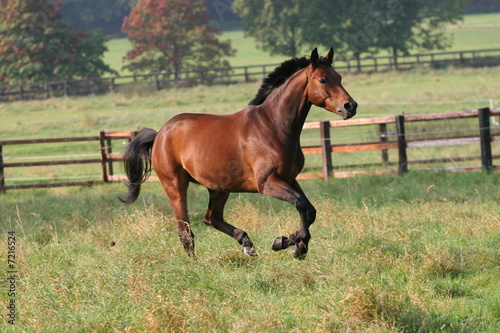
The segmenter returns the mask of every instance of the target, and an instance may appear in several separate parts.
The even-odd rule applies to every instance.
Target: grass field
[[[126,189],[121,183],[89,187],[9,191],[0,195],[0,215],[2,276],[10,277],[7,256],[9,232],[14,232],[16,281],[0,283],[0,332],[393,332],[438,332],[495,333],[500,331],[500,175],[480,173],[457,174],[411,172],[404,176],[368,176],[328,181],[311,180],[300,182],[319,213],[312,230],[309,256],[303,261],[294,260],[290,251],[272,252],[271,244],[275,237],[294,232],[300,223],[296,210],[287,204],[261,195],[233,194],[227,205],[225,219],[248,232],[261,255],[257,258],[245,257],[234,240],[202,223],[209,194],[200,186],[189,187],[189,205],[198,258],[187,258],[177,236],[176,224],[159,183],[146,183],[136,204],[122,205],[116,197]],[[109,95],[0,104],[0,140],[97,135],[102,129],[135,130],[146,126],[157,128],[178,112],[229,113],[242,109],[255,94],[259,83],[219,87],[198,87],[157,92],[146,87],[131,87]],[[352,75],[344,75],[345,87],[360,104],[356,118],[480,108],[500,100],[500,73],[497,68],[450,68],[441,70],[421,69],[404,72]],[[4,161],[23,160],[33,155],[98,154],[94,147],[83,145],[75,149],[28,145],[3,147]],[[488,29],[499,31],[497,14],[466,16],[467,27],[449,27],[463,36],[475,28],[477,35],[469,37],[474,49],[499,47],[484,43],[478,36],[496,38]],[[6,169],[7,180],[27,172],[29,177],[79,172],[96,173],[81,167]],[[353,132],[331,131],[338,140],[371,139],[375,133],[360,130]],[[241,64],[258,57],[259,52],[241,38]],[[338,117],[315,107],[307,120],[334,120]],[[8,324],[9,301],[16,300],[16,325]],[[118,49],[127,50],[122,41],[112,41]],[[453,131],[469,125],[452,123]],[[454,153],[448,148],[440,151],[441,155]],[[306,141],[318,135],[305,133]],[[236,40],[239,32],[231,32]],[[8,295],[13,287],[16,295]]]
[[[256,195],[234,195],[227,208],[226,218],[248,232],[257,246],[260,258],[244,257],[235,241],[201,223],[208,196],[199,186],[190,188],[190,206],[199,257],[189,260],[177,238],[175,222],[166,206],[159,184],[147,184],[137,204],[124,207],[115,197],[124,188],[120,185],[10,192],[0,199],[3,236],[6,243],[8,231],[16,231],[16,263],[19,277],[16,287],[17,321],[15,327],[1,321],[2,332],[61,332],[65,331],[122,332],[492,332],[500,330],[500,261],[500,216],[499,175],[469,174],[411,174],[406,177],[384,176],[337,180],[327,183],[311,181],[305,183],[305,189],[318,209],[318,219],[311,229],[313,236],[308,257],[305,261],[294,260],[290,252],[275,253],[269,248],[274,237],[291,232],[298,227],[298,215],[293,208],[275,200]],[[7,301],[6,293],[1,293],[3,302]]]
[[[453,36],[453,45],[446,51],[455,51],[476,50],[498,48],[500,44],[500,13],[490,13],[488,14],[473,14],[464,16],[464,20],[454,25],[447,27],[447,33]],[[256,49],[256,44],[254,39],[250,37],[244,37],[244,33],[240,30],[224,32],[221,38],[225,40],[231,40],[233,48],[237,50],[236,56],[229,59],[232,66],[245,66],[265,64],[277,64],[283,61],[283,57],[279,56],[272,56],[260,49]],[[128,72],[120,72],[123,65],[122,59],[130,48],[130,44],[126,38],[116,38],[107,43],[109,50],[105,55],[105,62],[124,76]],[[381,51],[380,56],[384,56],[389,55],[386,51]],[[420,53],[429,51],[422,51],[414,50],[413,53]],[[338,54],[337,57],[342,57],[342,54]]]

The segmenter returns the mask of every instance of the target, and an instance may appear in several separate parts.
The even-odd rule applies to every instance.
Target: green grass
[[[445,51],[457,51],[476,50],[498,48],[500,44],[500,13],[488,13],[486,14],[470,14],[464,16],[464,20],[457,23],[446,28],[446,32],[452,36],[453,45]],[[257,48],[255,40],[251,37],[245,37],[243,31],[240,30],[224,32],[220,39],[227,40],[231,40],[233,48],[237,50],[236,56],[229,59],[232,66],[245,66],[281,63],[285,58],[281,56],[272,56],[262,50]],[[109,51],[105,53],[104,61],[114,69],[124,75],[130,74],[120,69],[124,65],[122,59],[130,48],[130,44],[127,38],[116,38],[108,42]],[[427,52],[429,51],[413,50],[413,54]],[[386,51],[381,51],[379,55],[384,56],[389,55]],[[342,58],[341,53],[336,56]],[[327,52],[326,48],[325,50],[319,52]]]
[[[447,31],[453,35],[453,44],[450,50],[452,51],[471,50],[498,48],[500,44],[500,38],[498,33],[500,29],[500,13],[487,13],[485,14],[475,14],[465,15],[463,22],[448,27]]]
[[[145,126],[158,128],[173,115],[183,112],[212,113],[232,113],[244,108],[257,92],[260,83],[251,83],[228,86],[200,86],[192,88],[164,90],[158,92],[148,89],[124,90],[115,94],[74,98],[57,98],[40,101],[0,103],[0,115],[4,121],[0,122],[0,131],[4,140],[53,136],[58,137],[92,135],[103,129],[130,130],[140,129]],[[469,69],[450,68],[442,70],[417,70],[402,72],[349,75],[344,73],[344,86],[360,105],[356,117],[371,117],[406,114],[438,112],[479,108],[489,106],[490,99],[497,102],[500,98],[499,88],[500,72],[493,68]],[[340,119],[335,115],[315,107],[311,110],[308,121]]]
[[[17,102],[0,104],[0,117],[5,120],[0,123],[1,140],[6,140],[85,136],[96,136],[102,130],[138,130],[144,127],[159,128],[174,115],[183,112],[210,113],[232,113],[241,109],[251,100],[257,91],[260,83],[249,83],[229,86],[200,86],[192,88],[164,90],[158,92],[142,86],[135,89],[128,88],[114,94],[73,98],[57,98],[41,101]],[[412,71],[355,75],[344,75],[344,86],[359,103],[357,118],[463,110],[485,107],[490,105],[490,100],[500,102],[499,84],[500,72],[491,68],[473,69],[450,68],[443,70],[428,70],[420,69]],[[76,158],[100,158],[98,142],[86,143],[3,146],[4,162],[18,162],[27,161],[33,156],[51,158],[69,154]],[[70,166],[26,168],[7,168],[5,176],[9,185],[9,179],[16,179],[64,176],[91,176],[96,179],[100,173],[100,165],[86,166]],[[351,128],[335,128],[332,132],[332,144],[378,141],[377,126]],[[439,158],[443,155],[461,157],[479,156],[478,147],[470,145],[439,149],[415,149],[409,151],[409,160]],[[477,119],[471,119],[464,122],[444,122],[422,126],[408,125],[408,132],[430,130],[447,131],[468,128],[473,128],[467,135],[477,134]],[[339,165],[380,162],[379,152],[340,153],[334,156],[334,165]],[[309,113],[308,121],[338,120],[338,116],[315,107]],[[305,130],[302,136],[303,146],[319,145],[319,130]],[[308,156],[307,168],[319,168],[321,161],[320,156]],[[115,141],[113,151],[117,152],[123,149],[122,141]],[[390,151],[390,161],[397,161],[397,151]],[[395,132],[393,126],[388,127],[389,132]],[[498,128],[493,128],[493,134],[498,133]],[[493,150],[496,151],[497,143],[493,143]]]
[[[499,261],[500,221],[498,175],[472,174],[410,174],[406,177],[386,176],[337,180],[327,183],[309,181],[304,183],[305,190],[318,209],[318,218],[311,230],[313,236],[306,261],[296,261],[288,251],[276,253],[269,248],[274,237],[292,232],[298,227],[298,215],[292,206],[258,195],[233,195],[226,210],[226,218],[249,233],[261,254],[257,259],[243,256],[236,241],[201,223],[208,198],[202,187],[192,186],[189,192],[192,223],[197,243],[197,259],[188,259],[178,239],[175,224],[158,183],[147,184],[138,202],[130,206],[120,205],[115,196],[125,188],[121,185],[10,192],[0,200],[2,231],[15,230],[17,238],[17,263],[20,276],[17,287],[18,320],[15,330],[2,321],[3,331],[44,332],[82,331],[105,332],[116,331],[147,332],[271,332],[497,332],[500,328]]]

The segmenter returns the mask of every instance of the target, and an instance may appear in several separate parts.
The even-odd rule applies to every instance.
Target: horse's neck
[[[270,94],[262,106],[265,108],[274,125],[280,129],[285,136],[294,138],[298,140],[303,126],[312,104],[309,102],[306,91],[308,74],[307,73],[308,67],[295,74],[282,85]]]

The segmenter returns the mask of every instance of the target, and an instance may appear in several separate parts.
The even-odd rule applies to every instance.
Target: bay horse
[[[332,47],[326,57],[320,57],[316,48],[312,52],[310,58],[293,58],[282,63],[264,80],[255,98],[242,110],[233,114],[223,115],[185,113],[174,116],[157,132],[146,127],[138,133],[124,151],[124,166],[128,179],[128,193],[119,200],[132,204],[139,196],[141,184],[149,177],[152,167],[160,180],[178,223],[178,231],[181,242],[189,256],[195,256],[194,235],[190,226],[187,205],[187,189],[190,182],[201,184],[209,190],[209,203],[203,222],[236,239],[246,255],[257,256],[257,252],[247,233],[226,222],[223,216],[224,207],[231,192],[258,192],[290,203],[299,211],[301,223],[299,229],[287,237],[277,237],[271,247],[276,251],[294,246],[292,251],[295,258],[304,259],[308,251],[308,243],[311,237],[309,227],[315,221],[316,210],[307,198],[296,179],[305,164],[300,144],[300,134],[306,118],[313,104],[339,115],[345,120],[356,115],[357,104],[342,86],[341,77],[332,67],[334,53]]]

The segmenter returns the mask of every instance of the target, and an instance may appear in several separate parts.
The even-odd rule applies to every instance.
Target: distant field
[[[446,51],[476,50],[496,48],[500,47],[500,13],[492,13],[490,14],[480,14],[466,15],[463,22],[447,27],[447,32],[453,35],[453,46]],[[237,51],[236,56],[229,59],[232,66],[242,66],[280,63],[287,57],[279,56],[271,56],[257,47],[254,39],[250,37],[246,38],[244,36],[243,31],[230,31],[224,32],[221,38],[225,40],[228,39],[232,41],[232,45]],[[114,69],[120,72],[123,65],[122,59],[126,53],[130,48],[130,44],[126,38],[112,39],[108,44],[109,51],[105,55],[105,62],[109,64]],[[388,55],[384,51],[379,55]],[[416,49],[413,53],[420,53]],[[128,73],[124,72],[121,74],[125,75]]]
[[[257,92],[260,83],[250,83],[228,86],[200,86],[191,88],[164,90],[157,92],[144,86],[127,87],[114,94],[73,98],[57,98],[41,101],[19,102],[0,104],[0,130],[3,140],[61,137],[95,136],[102,130],[138,130],[144,127],[159,128],[174,115],[184,112],[209,113],[232,113],[244,108]],[[472,69],[468,68],[453,68],[445,70],[417,70],[398,72],[355,75],[344,75],[344,86],[359,103],[357,118],[464,110],[500,105],[500,71],[493,68]],[[65,145],[39,145],[7,146],[3,148],[4,162],[30,161],[34,156],[52,157],[71,153],[74,157],[89,155],[99,159],[99,151],[96,143]],[[91,175],[99,175],[98,166],[59,166],[61,167],[15,168],[6,169],[6,179],[33,177]],[[379,140],[376,128],[357,127],[331,130],[333,143],[370,142]],[[418,149],[410,152],[419,156],[410,159],[439,158],[443,153],[447,156],[479,156],[477,145],[469,145],[465,148],[458,146],[447,149],[426,150],[425,155]],[[379,162],[379,152],[366,152],[357,154],[347,153],[335,155],[336,165]],[[465,122],[441,123],[442,131],[455,131],[459,128],[466,129],[477,129],[477,120],[473,119]],[[307,121],[338,120],[339,116],[314,107],[309,114]],[[304,146],[320,144],[318,130],[308,130],[303,132],[302,141]],[[319,167],[320,156],[309,155],[307,161],[307,167]],[[397,161],[397,150],[390,150],[390,161]],[[113,148],[115,152],[122,150],[121,146]],[[492,133],[499,133],[496,126]]]
[[[0,104],[0,115],[3,120],[0,124],[0,129],[3,139],[35,138],[51,136],[59,137],[81,135],[94,135],[102,129],[133,130],[146,126],[157,128],[173,115],[182,112],[219,113],[231,113],[242,109],[255,95],[259,86],[258,82],[225,86],[200,86],[192,88],[164,90],[157,92],[153,89],[141,87],[123,89],[114,94],[73,98],[57,98],[41,101],[17,102]],[[453,68],[441,70],[426,69],[398,72],[354,75],[343,74],[345,87],[359,103],[359,107],[357,117],[370,117],[431,112],[450,111],[485,107],[500,100],[500,72],[495,68]],[[314,107],[307,119],[311,121],[340,119],[335,115]]]

